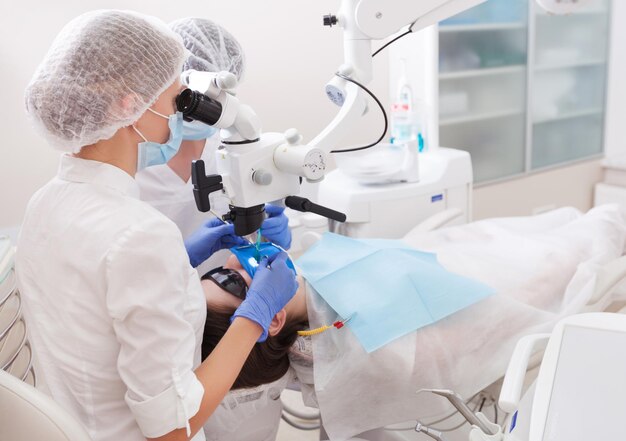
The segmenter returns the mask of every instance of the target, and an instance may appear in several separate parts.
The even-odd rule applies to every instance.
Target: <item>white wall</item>
[[[0,163],[0,231],[19,224],[29,197],[56,173],[58,153],[47,147],[44,141],[32,132],[24,114],[23,91],[54,37],[65,23],[77,15],[88,10],[103,8],[132,9],[157,16],[167,21],[186,16],[201,16],[212,19],[224,26],[240,40],[246,50],[248,70],[238,97],[253,106],[262,119],[265,131],[282,131],[296,126],[308,141],[329,122],[338,109],[325,98],[324,86],[343,60],[341,31],[339,27],[328,28],[321,25],[323,15],[338,10],[340,0],[233,0],[223,1],[189,0],[182,2],[159,0],[144,1],[136,0],[66,0],[60,1],[0,1],[0,98],[0,125],[2,136]],[[373,110],[365,119],[362,128],[354,132],[350,141],[354,143],[376,139],[382,125],[379,115]],[[376,58],[372,88],[387,105],[387,57],[384,53]]]
[[[603,172],[599,160],[591,160],[545,172],[537,173],[521,178],[510,180],[496,184],[482,186],[474,189],[473,210],[473,218],[477,220],[486,218],[508,216],[523,216],[537,214],[543,211],[564,206],[572,206],[586,212],[593,206],[593,191],[594,185],[602,180]]]

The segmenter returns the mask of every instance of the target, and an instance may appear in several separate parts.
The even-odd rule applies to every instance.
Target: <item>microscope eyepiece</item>
[[[177,109],[183,114],[183,118],[187,121],[192,121],[196,120],[212,126],[215,125],[222,115],[222,104],[201,93],[187,88],[177,96],[175,101]]]

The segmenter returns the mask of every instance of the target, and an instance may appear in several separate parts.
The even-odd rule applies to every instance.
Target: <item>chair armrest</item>
[[[534,353],[540,350],[544,350],[551,335],[552,334],[535,334],[521,338],[517,344],[507,369],[502,387],[498,404],[501,409],[508,413],[512,413],[518,408],[521,396],[525,378],[530,358]]]

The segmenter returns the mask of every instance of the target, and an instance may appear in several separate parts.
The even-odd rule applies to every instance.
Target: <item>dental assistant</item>
[[[212,214],[201,212],[197,209],[193,195],[191,179],[191,164],[193,160],[200,159],[204,160],[207,173],[217,173],[215,153],[220,141],[217,129],[197,121],[191,122],[183,121],[182,142],[180,149],[167,163],[148,168],[138,173],[136,179],[140,189],[140,197],[173,221],[182,232],[192,263],[203,258],[195,259],[195,241],[203,242],[204,236],[210,234],[224,223]],[[185,71],[191,69],[204,72],[231,72],[241,81],[245,70],[245,56],[241,44],[224,28],[212,21],[204,18],[189,17],[177,20],[169,24],[170,28],[182,38],[184,46],[190,52],[181,70]],[[261,226],[261,236],[285,249],[289,249],[291,244],[291,235],[288,225],[288,220],[283,207],[267,204],[266,209],[268,217]],[[214,268],[225,264],[230,252],[226,250],[216,252],[198,267],[201,275]],[[228,210],[228,199],[220,193],[211,193],[210,200],[212,211],[219,214],[225,214]]]
[[[242,243],[228,225],[217,227],[195,242],[195,254],[188,254],[177,226],[139,198],[139,189],[134,177],[137,170],[165,163],[180,148],[182,119],[173,102],[182,88],[178,79],[186,56],[180,37],[155,18],[127,11],[101,10],[80,15],[62,29],[29,84],[25,93],[26,111],[37,129],[50,144],[67,153],[62,156],[57,176],[37,192],[29,202],[18,241],[16,273],[39,372],[53,399],[82,422],[94,441],[204,440],[200,429],[229,390],[255,342],[266,335],[273,316],[291,299],[298,283],[285,262],[286,254],[262,262],[248,293],[248,300],[234,313],[231,326],[212,355],[200,365],[200,346],[206,313],[206,303],[197,273],[192,266],[219,249]]]

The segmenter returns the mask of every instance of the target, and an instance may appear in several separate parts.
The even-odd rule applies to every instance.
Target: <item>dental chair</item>
[[[482,436],[475,428],[470,436],[471,441],[484,441],[500,439],[507,441],[541,441],[564,440],[572,441],[595,440],[617,440],[626,438],[626,428],[620,423],[626,411],[626,350],[626,315],[611,313],[588,313],[569,317],[559,322],[551,334],[530,335],[521,339],[517,345],[506,373],[498,405],[509,414],[504,427],[506,432],[499,438]],[[530,357],[537,348],[546,347],[537,379],[520,400]]]
[[[528,335],[519,340],[506,372],[498,404],[508,414],[503,425],[495,424],[481,413],[475,413],[450,391],[433,391],[439,395],[447,395],[450,401],[472,426],[469,435],[469,441],[558,441],[614,440],[626,438],[626,429],[619,422],[626,409],[626,381],[623,374],[626,369],[626,353],[620,349],[626,345],[626,315],[612,313],[586,313],[568,317],[557,323],[552,333]],[[542,357],[538,375],[531,383],[527,381],[530,358],[539,353]],[[421,431],[437,441],[445,439],[441,432],[427,429]]]
[[[58,441],[91,441],[90,437],[82,426],[48,396],[5,371],[0,371],[0,409],[4,410],[0,414],[0,439],[9,441],[31,441],[35,440]]]
[[[26,326],[22,316],[22,299],[17,289],[15,273],[13,267],[13,259],[14,251],[8,239],[0,237],[0,369],[9,373],[33,386],[37,383],[32,363],[33,362],[32,351],[27,339]]]
[[[26,327],[22,314],[22,301],[17,287],[13,264],[14,250],[8,238],[0,237],[0,417],[0,441],[31,441],[35,440],[58,441],[92,441],[84,428],[50,398],[35,388],[36,378],[33,366],[33,354],[27,339]]]
[[[622,313],[626,312],[626,308],[619,309],[624,305],[620,303],[613,303],[612,294],[620,282],[626,279],[626,256],[622,256],[606,264],[596,272],[595,288],[591,297],[587,299],[587,303],[577,311],[583,313],[603,311],[618,311]],[[382,428],[367,434],[362,434],[357,436],[370,440],[422,440],[429,439],[423,434],[415,434],[414,423],[412,428],[402,428],[396,427]],[[437,214],[419,225],[407,235],[420,234],[447,226],[458,214],[453,211]],[[480,402],[487,395],[489,403],[493,403],[494,412],[499,412],[495,405],[501,388],[503,377],[500,380],[487,388],[486,392],[473,401],[474,405]],[[541,354],[534,350],[529,356],[525,368],[537,372],[538,367],[541,363]],[[466,427],[460,431],[448,432],[443,434],[448,441],[467,440],[469,432]],[[448,427],[455,426],[459,421],[457,412],[456,420],[450,420]],[[286,410],[287,416],[295,416],[287,406]],[[505,415],[508,425],[511,421],[512,415]],[[498,422],[502,424],[502,409],[499,409],[500,417]],[[525,438],[510,438],[516,441]],[[316,235],[317,240],[322,235]],[[600,439],[592,437],[586,439]],[[626,405],[622,408],[626,410]],[[314,422],[319,424],[319,420]],[[406,427],[406,423],[401,425]]]

